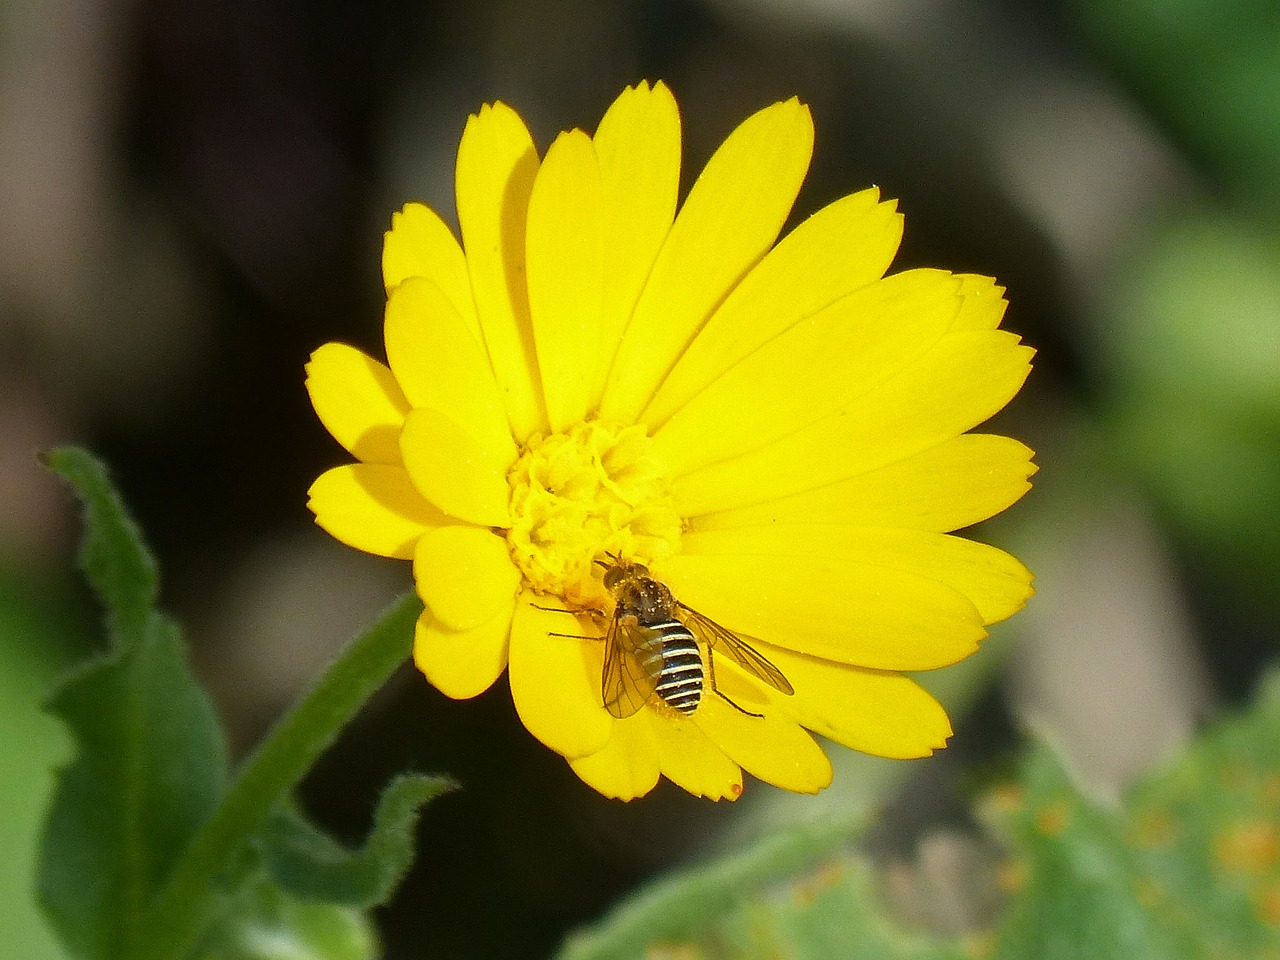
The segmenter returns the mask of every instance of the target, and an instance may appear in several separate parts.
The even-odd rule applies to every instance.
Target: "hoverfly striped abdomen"
[[[662,641],[657,654],[661,660],[657,675],[656,693],[667,705],[684,714],[692,714],[701,702],[704,682],[704,671],[701,655],[696,640],[684,624],[676,619],[649,626]]]

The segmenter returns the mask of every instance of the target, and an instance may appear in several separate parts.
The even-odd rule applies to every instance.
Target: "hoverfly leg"
[[[573,634],[569,634],[553,632],[548,632],[548,636],[583,640],[598,639],[596,638]],[[572,614],[573,611],[561,608],[546,607],[536,604],[530,604],[535,609],[550,612],[557,612],[561,613]]]
[[[532,608],[543,611],[568,614],[576,616],[583,613],[597,618],[601,616],[599,612],[591,609],[579,610],[573,610],[557,607],[549,607],[536,604],[529,604]],[[584,640],[601,640],[600,636],[591,636],[553,632],[548,632],[547,636]]]
[[[763,714],[746,710],[721,691],[718,688],[715,677],[713,648],[708,644],[707,651],[708,679],[711,690],[718,696],[741,713],[747,716],[755,718],[763,718]]]

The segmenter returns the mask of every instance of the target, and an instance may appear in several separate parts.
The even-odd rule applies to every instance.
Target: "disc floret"
[[[669,480],[664,466],[650,454],[650,441],[643,427],[587,420],[561,433],[531,438],[509,473],[511,524],[506,536],[513,560],[528,584],[539,594],[558,597],[572,608],[599,609],[605,598],[594,561],[609,553],[647,563],[678,552],[682,523],[674,507]]]

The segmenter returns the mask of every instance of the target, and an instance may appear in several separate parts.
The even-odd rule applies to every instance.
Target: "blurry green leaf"
[[[1220,722],[1174,764],[1134,788],[1120,811],[1103,810],[1079,795],[1048,748],[1036,748],[1025,763],[1017,792],[1000,791],[992,807],[1005,809],[998,819],[1012,835],[1018,855],[1014,871],[1021,881],[995,956],[1007,960],[1025,957],[1094,960],[1098,958],[1260,958],[1280,949],[1280,677],[1279,673],[1261,688],[1256,705],[1244,715]]]
[[[689,952],[669,955],[695,957],[725,955],[720,953],[697,951],[709,939],[718,941],[724,924],[745,924],[744,908],[758,902],[759,890],[772,884],[788,884],[788,878],[809,870],[842,845],[862,833],[862,824],[845,817],[797,826],[762,840],[740,853],[678,873],[648,887],[618,906],[598,926],[572,934],[558,955],[561,960],[605,960],[660,957],[678,948]]]
[[[1275,4],[1266,0],[1077,0],[1077,10],[1096,44],[1167,129],[1239,196],[1280,203],[1280,18]]]
[[[987,819],[1008,843],[1008,860],[975,858],[971,867],[932,877],[924,864],[914,869],[914,901],[961,902],[979,888],[1006,889],[1008,901],[989,929],[971,925],[961,933],[928,933],[906,921],[904,907],[917,905],[887,893],[903,890],[901,869],[883,870],[866,855],[845,847],[859,833],[848,826],[792,830],[724,860],[664,879],[623,903],[595,927],[568,939],[559,960],[702,960],[706,958],[920,960],[986,956],[1004,960],[1217,960],[1280,957],[1280,677],[1279,673],[1264,687],[1253,710],[1217,725],[1179,761],[1135,789],[1122,808],[1106,809],[1080,794],[1048,746],[1033,746],[1012,784],[994,791],[984,805]]]
[[[999,938],[998,960],[1118,960],[1171,960],[1194,957],[1190,944],[1176,940],[1140,900],[1140,875],[1135,854],[1124,845],[1118,819],[1094,807],[1077,793],[1053,752],[1039,745],[1022,765],[1020,789],[1026,793],[1008,822],[1019,857],[1016,869],[1020,888]]]
[[[365,843],[358,850],[351,851],[292,810],[277,810],[260,833],[257,845],[268,871],[280,886],[299,899],[343,904],[358,907],[371,907],[387,901],[413,862],[415,831],[422,806],[455,786],[446,778],[409,774],[394,778],[384,789],[374,815],[373,826]]]
[[[1280,957],[1280,671],[1275,673],[1261,686],[1255,707],[1244,715],[1220,722],[1177,763],[1136,788],[1128,799],[1125,825],[1126,839],[1136,852],[1143,876],[1139,892],[1144,902],[1162,924],[1201,945],[1200,957]]]
[[[245,890],[219,924],[194,953],[192,960],[372,960],[381,954],[369,919],[360,911],[341,906],[298,901],[263,878]]]
[[[0,811],[0,912],[4,952],[22,960],[60,960],[65,956],[36,902],[33,882],[47,805],[54,789],[53,767],[64,762],[71,753],[71,739],[62,725],[42,708],[50,682],[72,662],[80,642],[85,639],[88,624],[66,583],[6,570],[0,573],[0,714],[3,718],[4,736],[0,738]]]
[[[84,528],[79,557],[80,565],[106,609],[114,641],[126,643],[142,632],[155,605],[157,590],[156,566],[139,530],[111,483],[104,465],[82,449],[67,447],[53,450],[44,456],[45,464],[72,485],[84,507]]]
[[[1280,558],[1280,514],[1274,507],[1280,484],[1280,422],[1256,416],[1224,417],[1182,397],[1169,396],[1149,409],[1129,405],[1117,410],[1111,423],[1112,434],[1128,462],[1162,512],[1193,545],[1204,566],[1232,580],[1235,591],[1250,585],[1265,600],[1274,602],[1275,570]]]
[[[1129,392],[1140,395],[1151,393],[1190,396],[1228,416],[1243,411],[1265,412],[1280,419],[1280,235],[1217,208],[1188,209],[1155,225],[1122,264],[1115,281],[1117,288],[1104,327],[1106,361],[1115,380]]]
[[[206,695],[192,677],[176,626],[151,608],[155,589],[154,564],[100,465],[80,451],[58,451],[49,462],[72,482],[85,505],[85,544],[81,553],[88,575],[110,612],[115,633],[112,653],[75,670],[55,691],[48,706],[68,725],[76,740],[77,754],[61,772],[46,825],[38,882],[41,901],[53,926],[73,955],[88,958],[116,958],[127,952],[151,894],[224,791],[227,759],[222,733]]]
[[[1209,561],[1205,564],[1272,597],[1275,565],[1280,562],[1280,514],[1275,509],[1276,492],[1280,489],[1280,236],[1219,212],[1201,211],[1161,223],[1117,275],[1117,291],[1102,327],[1110,388],[1104,396],[1104,422],[1112,431],[1113,447],[1179,529]]]

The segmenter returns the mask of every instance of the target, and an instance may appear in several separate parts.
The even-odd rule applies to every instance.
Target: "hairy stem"
[[[130,952],[131,960],[177,960],[187,954],[216,915],[215,883],[273,808],[288,795],[373,694],[409,656],[414,623],[423,606],[412,593],[398,600],[366,631],[352,640],[298,701],[282,717],[256,750],[246,759],[226,795],[194,837],[155,898]]]

